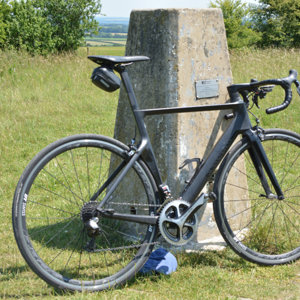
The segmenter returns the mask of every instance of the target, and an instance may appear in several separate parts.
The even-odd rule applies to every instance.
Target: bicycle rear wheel
[[[156,226],[152,226],[124,221],[105,218],[98,216],[100,232],[97,236],[90,236],[84,223],[91,218],[96,216],[95,209],[108,191],[113,181],[105,184],[105,188],[96,201],[90,201],[92,196],[126,158],[128,147],[113,139],[97,135],[76,135],[58,141],[50,145],[40,152],[30,163],[22,175],[17,186],[13,203],[13,225],[15,237],[20,250],[25,259],[34,272],[47,282],[55,287],[63,289],[96,291],[114,287],[127,281],[138,272],[145,262],[155,243],[156,233]],[[113,193],[105,207],[121,213],[146,215],[155,214],[158,203],[156,186],[152,177],[146,166],[142,161],[138,160]],[[130,182],[134,182],[134,190],[129,190]]]
[[[266,265],[284,264],[300,258],[300,222],[299,218],[300,194],[300,159],[299,155],[300,149],[300,135],[286,130],[274,129],[264,131],[262,143],[284,195],[285,200],[268,199],[259,179],[248,152],[250,145],[248,141],[244,139],[237,143],[225,158],[217,174],[215,188],[217,199],[214,203],[214,211],[217,224],[222,235],[231,248],[238,254],[249,261]],[[276,194],[271,183],[268,182],[274,195]],[[238,177],[241,184],[235,184]]]

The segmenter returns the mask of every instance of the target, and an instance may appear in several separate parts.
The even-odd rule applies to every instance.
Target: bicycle
[[[123,82],[140,136],[139,142],[134,140],[128,146],[112,138],[94,134],[83,134],[67,137],[52,143],[35,156],[23,172],[15,191],[12,212],[14,234],[21,253],[32,270],[49,284],[60,289],[97,291],[122,285],[135,275],[143,266],[157,242],[158,234],[168,242],[178,246],[188,243],[194,236],[207,201],[212,201],[217,225],[221,234],[229,246],[244,259],[263,265],[285,264],[300,258],[299,233],[299,155],[300,135],[284,129],[263,129],[257,125],[252,126],[248,114],[252,100],[255,105],[278,85],[285,90],[285,99],[281,105],[267,109],[268,115],[287,108],[292,99],[291,86],[294,82],[300,96],[300,87],[295,70],[291,70],[288,77],[233,85],[228,86],[230,102],[218,105],[145,109],[139,108],[127,71],[128,65],[150,59],[144,56],[88,56],[100,66],[93,71],[92,80],[98,87],[110,92],[118,89]],[[162,182],[154,154],[145,125],[144,118],[149,115],[209,111],[207,110],[232,110],[224,117],[232,121],[207,158],[199,162],[197,168],[178,199],[174,199],[167,185]],[[213,190],[208,193],[201,192],[207,182],[215,173]],[[244,186],[235,186],[234,176],[245,177]],[[228,198],[228,188],[234,189],[234,198]],[[134,190],[128,190],[129,182],[134,182]],[[241,203],[232,210],[232,203]],[[234,146],[237,136],[242,137]],[[119,78],[114,72],[121,74]]]

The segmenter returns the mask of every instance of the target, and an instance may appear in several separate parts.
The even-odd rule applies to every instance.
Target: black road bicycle
[[[147,260],[160,234],[168,242],[174,245],[182,245],[194,238],[202,212],[208,200],[213,201],[215,219],[221,234],[229,246],[240,256],[252,262],[264,265],[274,265],[292,262],[300,258],[299,210],[300,184],[299,175],[300,159],[299,155],[300,135],[283,129],[262,129],[258,125],[252,126],[248,114],[251,100],[256,104],[277,84],[285,90],[285,101],[280,105],[266,110],[267,114],[275,113],[287,108],[292,98],[291,86],[294,82],[300,95],[300,89],[296,70],[291,70],[288,77],[261,81],[254,80],[246,84],[234,84],[228,87],[230,102],[221,105],[144,109],[139,108],[126,68],[132,63],[149,60],[146,56],[89,56],[91,60],[100,65],[93,73],[92,80],[99,87],[107,91],[113,91],[119,88],[122,81],[129,97],[129,101],[141,139],[127,146],[113,138],[92,134],[83,134],[67,137],[52,143],[35,156],[24,171],[17,185],[13,202],[13,225],[16,241],[23,256],[34,272],[48,283],[60,289],[97,291],[121,285],[135,275]],[[147,115],[181,113],[231,109],[225,117],[230,120],[229,126],[205,160],[200,162],[195,172],[178,199],[173,199],[168,187],[162,181],[144,121]],[[208,193],[201,192],[214,173],[214,188]],[[241,139],[231,147],[239,134]],[[113,71],[120,73],[121,79]],[[235,183],[238,176],[240,184]]]

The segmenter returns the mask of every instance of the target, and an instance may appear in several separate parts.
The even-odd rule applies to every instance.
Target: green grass
[[[300,50],[298,49],[291,50],[277,49],[256,50],[254,49],[250,50],[246,50],[232,51],[230,56],[232,71],[235,83],[242,82],[249,82],[250,79],[254,78],[260,80],[287,77],[290,69],[296,69],[300,73]],[[265,109],[272,106],[276,106],[282,103],[284,99],[284,91],[279,87],[275,87],[273,92],[267,95],[266,98],[259,101],[261,109],[254,108],[252,112],[259,117],[262,126],[268,128],[276,127],[289,129],[300,133],[299,110],[299,96],[296,91],[294,84],[293,86],[293,99],[291,104],[288,109],[279,113],[268,115],[265,113]]]
[[[300,262],[286,266],[270,267],[260,267],[244,261],[229,250],[220,253],[214,252],[195,254],[182,253],[177,255],[179,264],[178,271],[170,276],[157,276],[143,277],[139,276],[127,284],[124,288],[90,295],[82,294],[66,294],[56,291],[41,280],[28,268],[18,250],[12,233],[11,216],[11,207],[14,190],[22,172],[34,155],[48,144],[62,137],[78,133],[97,133],[112,136],[118,98],[117,93],[109,94],[98,89],[90,82],[90,76],[95,64],[86,59],[86,55],[101,54],[120,55],[124,54],[124,48],[112,47],[91,47],[88,54],[86,48],[82,48],[76,55],[54,56],[46,58],[29,56],[23,53],[5,52],[0,53],[0,89],[1,93],[0,108],[0,168],[1,172],[0,191],[0,298],[13,298],[102,299],[228,299],[250,298],[255,299],[298,299],[300,288]],[[262,79],[288,76],[288,70],[292,68],[300,70],[300,50],[267,50],[253,50],[235,51],[231,53],[231,60],[234,82],[247,82],[252,78]],[[300,132],[299,113],[300,113],[299,98],[294,91],[294,98],[290,107],[284,112],[268,116],[264,113],[263,109],[282,102],[283,95],[279,91],[261,101],[262,110],[253,110],[261,119],[262,125],[268,127],[281,127]]]

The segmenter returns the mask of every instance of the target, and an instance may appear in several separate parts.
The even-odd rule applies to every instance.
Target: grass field
[[[222,252],[182,253],[177,255],[179,266],[177,272],[169,276],[155,276],[145,277],[139,276],[127,284],[124,288],[95,294],[65,294],[55,290],[40,279],[28,268],[17,248],[13,235],[11,221],[11,207],[15,187],[22,172],[34,155],[48,144],[60,138],[77,133],[96,133],[112,136],[118,98],[118,93],[109,94],[98,89],[90,82],[90,76],[95,64],[86,59],[87,49],[83,47],[76,55],[54,56],[46,58],[28,56],[24,53],[0,52],[0,88],[1,92],[0,109],[0,223],[0,298],[67,299],[240,299],[244,298],[257,299],[299,299],[300,289],[300,266],[299,262],[287,266],[269,267],[262,267],[246,262],[227,249]],[[294,68],[300,72],[300,50],[269,50],[240,50],[231,53],[231,62],[234,82],[247,82],[252,78],[262,79],[283,77],[288,75],[288,70]],[[284,112],[268,116],[264,112],[265,108],[282,102],[283,94],[278,90],[261,102],[262,109],[252,109],[259,116],[263,127],[281,127],[300,132],[300,99],[293,88],[294,98],[289,108]],[[90,47],[89,54],[123,55],[124,47]]]
[[[85,40],[85,44],[88,46],[92,46],[93,47],[98,46],[96,47],[107,46],[125,46],[126,42],[126,37],[124,38],[90,38]]]

